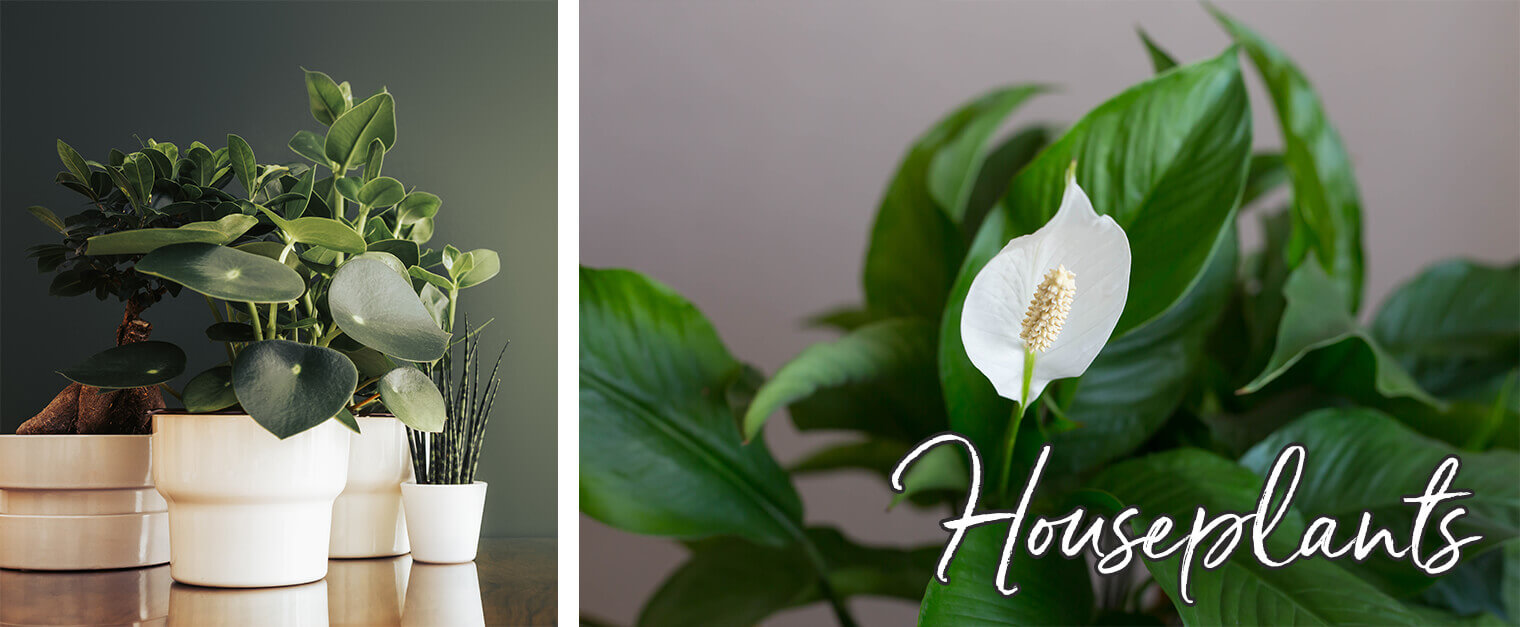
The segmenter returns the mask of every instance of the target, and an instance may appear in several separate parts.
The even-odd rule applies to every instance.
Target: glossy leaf
[[[27,211],[35,217],[41,222],[54,230],[62,234],[66,234],[67,230],[63,221],[52,211],[45,207],[35,205],[27,207]]]
[[[1340,624],[1423,625],[1397,601],[1332,562],[1322,559],[1299,560],[1283,568],[1267,568],[1248,549],[1238,548],[1215,571],[1200,568],[1201,553],[1191,566],[1190,595],[1196,602],[1188,606],[1179,601],[1180,554],[1159,562],[1145,561],[1145,565],[1175,605],[1184,623],[1192,625],[1264,624],[1325,625]],[[1226,459],[1200,450],[1183,448],[1131,460],[1108,468],[1095,481],[1095,486],[1111,494],[1126,506],[1138,506],[1142,513],[1130,524],[1137,535],[1158,515],[1169,515],[1181,525],[1190,524],[1199,506],[1210,512],[1254,512],[1263,482],[1262,478]],[[1279,559],[1295,551],[1306,524],[1296,513],[1289,513],[1266,539],[1267,552]]]
[[[382,207],[394,205],[401,201],[405,195],[405,189],[399,181],[390,177],[379,177],[366,183],[358,190],[357,199],[361,204],[372,207]]]
[[[1110,215],[1125,229],[1133,257],[1130,294],[1111,341],[1161,315],[1181,299],[1196,280],[1224,229],[1229,227],[1246,173],[1251,138],[1249,110],[1234,50],[1213,59],[1177,68],[1130,88],[1092,111],[1018,173],[1004,198],[988,216],[971,245],[940,324],[939,367],[952,428],[991,451],[1012,408],[967,359],[960,332],[963,304],[973,278],[1008,241],[1043,226],[1058,208],[1066,171],[1075,160],[1078,180],[1099,213]]]
[[[239,353],[233,368],[233,383],[239,402],[252,418],[267,430],[282,440],[319,425],[343,410],[352,397],[357,383],[357,370],[349,359],[333,349],[282,340],[266,340],[248,345]]]
[[[1205,6],[1248,54],[1261,75],[1274,104],[1283,136],[1284,158],[1293,187],[1293,234],[1288,251],[1289,267],[1297,267],[1312,251],[1324,270],[1346,297],[1345,301],[1354,312],[1360,301],[1363,278],[1363,260],[1361,238],[1361,204],[1349,157],[1338,134],[1330,123],[1318,96],[1305,76],[1283,52],[1252,30],[1211,5]]]
[[[974,238],[987,214],[1005,194],[1013,178],[1048,145],[1055,130],[1043,125],[1036,125],[1019,130],[1002,142],[985,157],[970,196],[965,207],[965,214],[960,223],[960,229],[963,239],[968,243]]]
[[[80,154],[70,145],[60,139],[56,141],[57,153],[66,170],[82,183],[90,182],[92,170]]]
[[[430,377],[415,367],[404,365],[392,370],[382,377],[378,384],[379,393],[386,408],[405,424],[415,430],[427,432],[441,432],[444,426],[447,412],[444,399],[437,386]]]
[[[214,221],[193,222],[176,228],[150,228],[120,231],[94,236],[88,239],[85,254],[92,255],[124,255],[145,254],[167,245],[189,243],[225,244],[234,240],[246,232],[258,222],[257,218],[241,214],[231,214]]]
[[[1367,390],[1384,397],[1406,397],[1437,408],[1444,405],[1425,392],[1355,319],[1340,287],[1315,263],[1300,265],[1289,277],[1283,291],[1287,303],[1278,332],[1277,342],[1266,368],[1241,390],[1245,393],[1254,392],[1281,376],[1311,353],[1321,351],[1312,367],[1316,375],[1314,379],[1319,385],[1360,398],[1368,398]]]
[[[185,386],[182,395],[186,410],[193,413],[207,413],[223,410],[238,403],[232,380],[232,369],[228,366],[218,366],[205,371],[191,379]]]
[[[1363,511],[1371,512],[1380,528],[1412,530],[1416,508],[1403,501],[1404,497],[1423,493],[1431,475],[1444,459],[1459,452],[1443,443],[1420,436],[1386,415],[1366,409],[1328,409],[1311,413],[1271,435],[1242,456],[1239,464],[1265,477],[1281,449],[1296,442],[1306,447],[1306,471],[1294,498],[1294,508],[1308,518],[1328,515],[1340,521],[1339,529],[1356,529]],[[1439,521],[1457,505],[1468,511],[1449,526],[1457,538],[1481,534],[1485,540],[1462,549],[1469,557],[1504,541],[1520,537],[1520,483],[1515,480],[1520,464],[1520,454],[1510,450],[1485,453],[1462,453],[1462,466],[1450,489],[1472,492],[1472,497],[1446,503],[1434,509],[1430,520]],[[1341,566],[1396,596],[1409,596],[1432,584],[1434,579],[1416,570],[1407,560],[1394,561],[1378,554],[1361,563],[1343,559]],[[1424,546],[1436,546],[1434,536]]]
[[[256,177],[258,168],[253,151],[247,142],[239,136],[234,134],[229,134],[227,140],[228,155],[234,172],[239,182],[251,198],[257,191]]]
[[[144,341],[117,346],[98,353],[75,365],[57,372],[66,378],[83,385],[105,389],[120,389],[153,386],[173,379],[183,373],[187,359],[183,350],[171,343],[159,341]]]
[[[339,165],[340,172],[363,164],[370,142],[379,138],[387,148],[394,145],[396,133],[394,113],[394,100],[390,94],[382,92],[367,99],[342,114],[331,124],[324,142],[324,153],[328,160]]]
[[[343,93],[338,84],[327,74],[320,72],[304,70],[305,78],[311,113],[316,120],[325,125],[330,125],[347,110],[347,102]]]
[[[305,281],[296,271],[274,259],[232,248],[202,243],[166,245],[147,254],[134,266],[137,272],[174,281],[193,291],[226,301],[256,303],[281,303],[298,299],[305,291]]]
[[[1377,342],[1425,388],[1443,396],[1476,381],[1488,380],[1513,368],[1520,362],[1520,264],[1489,266],[1463,260],[1453,260],[1432,266],[1394,292],[1379,309],[1370,330]]]
[[[996,575],[1010,524],[1002,523],[976,527],[968,531],[946,573],[948,584],[929,578],[917,619],[920,625],[949,625],[983,627],[1002,625],[1074,625],[1091,624],[1094,602],[1085,564],[1080,558],[1068,560],[1053,550],[1038,558],[1029,554],[1021,536],[1019,545],[1010,557],[1006,582],[1019,585],[1019,591],[1011,597],[1004,597],[997,588]]]
[[[964,216],[989,141],[1005,117],[1042,87],[1028,85],[997,89],[966,104],[939,121],[915,142],[904,158],[885,193],[872,228],[864,269],[864,284],[868,308],[882,316],[917,316],[934,320],[942,311],[965,246],[956,226]]]
[[[821,389],[879,381],[897,377],[923,364],[932,364],[934,341],[934,327],[930,323],[915,319],[893,319],[865,326],[836,341],[816,344],[808,348],[777,371],[776,375],[761,386],[741,421],[745,439],[751,439],[760,432],[768,418],[783,407],[812,396]],[[902,434],[909,440],[923,434]]]
[[[334,321],[351,339],[393,357],[412,362],[429,362],[439,359],[445,351],[450,336],[435,323],[409,284],[388,264],[372,259],[354,259],[340,266],[332,279],[328,299]]]
[[[682,627],[690,625],[745,627],[754,625],[777,612],[822,601],[817,571],[799,545],[780,549],[761,546],[736,538],[718,538],[690,543],[691,557],[664,582],[642,609],[637,624],[642,627]],[[808,529],[807,535],[823,557],[833,589],[840,596],[866,595],[917,600],[937,554],[936,548],[909,550],[866,547],[853,543],[831,528]]]
[[[324,151],[323,138],[308,130],[300,130],[288,141],[288,147],[298,155],[320,165],[327,165],[331,164]]]
[[[766,546],[786,546],[802,537],[802,504],[787,476],[760,441],[742,444],[734,413],[722,392],[743,373],[743,366],[730,355],[705,317],[690,303],[666,287],[631,271],[580,269],[580,495],[582,512],[615,527],[638,533],[684,538],[735,535]]]

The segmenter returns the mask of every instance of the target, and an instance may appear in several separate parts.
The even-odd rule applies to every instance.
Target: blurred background
[[[867,0],[711,4],[684,0],[630,3],[588,0],[581,9],[581,260],[592,267],[633,267],[686,295],[711,318],[734,355],[771,373],[809,344],[835,335],[802,327],[803,317],[834,306],[861,302],[860,274],[871,222],[885,186],[909,144],[945,112],[991,87],[1018,82],[1054,83],[1060,91],[1030,100],[1009,123],[1069,122],[1152,72],[1136,26],[1185,63],[1216,55],[1228,38],[1198,3],[1186,2],[918,2]],[[1287,52],[1312,80],[1354,160],[1363,203],[1367,311],[1428,263],[1449,257],[1508,262],[1520,254],[1520,2],[1218,2]],[[644,601],[685,558],[675,542],[622,533],[581,516],[581,605],[584,615],[631,625]],[[863,543],[906,546],[944,543],[940,511],[886,510],[891,494],[881,480],[862,471],[799,480],[809,525],[837,525]],[[835,441],[826,435],[800,436],[786,418],[769,422],[768,443],[783,466]],[[918,605],[901,601],[856,599],[851,605],[863,625],[911,625]],[[1253,70],[1246,64],[1258,148],[1281,146],[1276,118]],[[771,625],[834,624],[824,604],[776,615]],[[1261,241],[1254,217],[1240,221],[1248,249]]]
[[[57,236],[22,210],[42,204],[65,216],[79,211],[82,197],[53,183],[59,164],[54,141],[64,139],[89,159],[102,161],[113,146],[130,152],[149,138],[186,145],[195,139],[221,148],[230,132],[244,137],[263,163],[299,160],[285,145],[297,130],[322,128],[309,113],[302,66],[351,82],[357,99],[386,86],[397,100],[398,145],[385,159],[385,173],[444,198],[435,241],[496,249],[502,257],[502,274],[462,297],[462,309],[474,324],[497,319],[483,334],[483,350],[512,341],[503,364],[503,385],[483,451],[480,478],[492,484],[483,527],[486,536],[553,536],[556,532],[556,414],[554,365],[556,361],[556,7],[552,2],[186,3],[178,2],[36,3],[6,1],[0,7],[0,200],[5,212],[0,248],[0,432],[8,433],[41,409],[68,382],[53,372],[111,345],[123,308],[117,301],[48,296],[51,275],[39,275],[24,249]],[[202,331],[211,321],[203,302],[192,296],[153,305],[143,316],[154,324],[154,338],[176,342],[190,353],[189,378],[222,357]]]

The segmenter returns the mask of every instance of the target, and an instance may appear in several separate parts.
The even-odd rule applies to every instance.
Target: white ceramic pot
[[[329,556],[335,558],[369,558],[401,555],[410,552],[402,506],[400,484],[413,478],[404,424],[392,417],[358,417],[361,434],[350,433],[351,443],[347,485],[334,503]]]
[[[405,596],[405,603],[401,618],[402,627],[427,627],[436,626],[465,627],[482,626],[486,624],[477,567],[473,562],[455,564],[413,564]]]
[[[150,436],[140,435],[0,435],[0,568],[39,570],[77,570],[134,568],[169,562],[169,548],[166,503],[153,488],[151,477],[152,444]]]
[[[452,485],[440,484],[419,484],[409,481],[401,486],[414,561],[434,563],[458,563],[474,561],[477,552],[487,484],[480,481],[469,484]]]
[[[167,500],[172,550],[171,575],[178,582],[213,587],[261,587],[294,585],[320,580],[326,575],[333,502],[346,483],[351,430],[333,420],[281,441],[244,414],[181,414],[162,412],[155,414],[153,475],[157,488]]]

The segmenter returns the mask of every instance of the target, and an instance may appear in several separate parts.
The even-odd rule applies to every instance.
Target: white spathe
[[[1012,239],[974,278],[965,301],[960,327],[967,357],[992,383],[999,395],[1019,402],[1024,408],[1041,393],[1050,381],[1082,375],[1105,345],[1117,323],[1126,302],[1132,257],[1125,232],[1110,216],[1099,216],[1069,169],[1061,205],[1053,218],[1036,232]],[[1027,398],[1022,396],[1028,347],[1020,333],[1037,285],[1050,270],[1064,266],[1075,277],[1075,296],[1061,329],[1046,351],[1035,353]]]

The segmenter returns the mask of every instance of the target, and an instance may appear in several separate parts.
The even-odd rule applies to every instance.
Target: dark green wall
[[[0,5],[0,249],[0,432],[8,433],[45,404],[66,382],[53,371],[110,345],[122,305],[88,296],[63,299],[47,295],[49,276],[38,275],[23,251],[50,238],[50,231],[29,217],[23,208],[38,203],[65,215],[78,211],[80,197],[52,183],[59,165],[53,142],[61,137],[90,159],[101,160],[111,147],[135,148],[135,136],[187,144],[196,138],[218,148],[232,131],[248,140],[262,162],[296,160],[285,144],[297,129],[321,130],[307,109],[301,66],[351,82],[359,99],[385,85],[397,100],[398,141],[385,160],[385,173],[444,198],[435,241],[499,250],[504,271],[493,281],[465,293],[463,308],[472,321],[497,318],[486,334],[487,347],[510,338],[504,381],[482,461],[481,478],[491,483],[484,533],[500,537],[555,534],[556,447],[555,376],[556,348],[556,123],[555,5],[547,2],[488,2],[28,3],[7,1]],[[158,339],[174,340],[191,353],[191,374],[217,360],[219,348],[203,338],[209,316],[203,301],[192,296],[161,303],[146,312]]]

